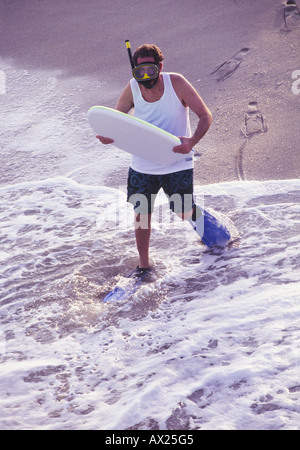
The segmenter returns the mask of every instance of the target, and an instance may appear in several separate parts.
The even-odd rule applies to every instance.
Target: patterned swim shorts
[[[190,169],[163,175],[153,175],[140,173],[130,168],[128,174],[127,201],[133,205],[137,214],[151,214],[153,211],[155,199],[160,189],[162,188],[169,199],[170,207],[173,212],[177,213],[190,212],[194,206],[193,191],[193,169]]]

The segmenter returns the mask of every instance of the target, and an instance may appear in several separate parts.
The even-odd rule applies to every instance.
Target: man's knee
[[[176,213],[179,218],[183,220],[187,220],[192,217],[193,213],[193,209],[187,212],[180,213]]]
[[[134,220],[134,224],[135,230],[139,229],[143,229],[145,230],[150,228],[151,220],[151,214],[142,214],[138,213],[137,215],[135,212]]]
[[[173,194],[170,198],[169,196],[170,207],[175,214],[183,220],[188,220],[193,214],[193,195],[191,194],[184,194],[184,196],[177,194]]]

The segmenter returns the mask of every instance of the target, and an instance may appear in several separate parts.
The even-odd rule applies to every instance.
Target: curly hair
[[[133,56],[133,61],[135,66],[137,65],[137,61],[139,57],[146,57],[150,56],[154,58],[155,64],[159,64],[158,63],[163,61],[164,60],[164,56],[162,52],[159,47],[154,44],[143,44],[136,49]]]

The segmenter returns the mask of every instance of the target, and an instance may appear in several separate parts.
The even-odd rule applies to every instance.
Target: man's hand
[[[98,138],[102,144],[109,145],[107,144],[111,144],[115,141],[112,139],[107,137],[99,136],[101,135],[96,135],[96,138]]]
[[[181,144],[173,148],[173,152],[177,153],[188,154],[193,149],[193,145],[192,138],[184,137],[180,137],[179,139],[181,140]]]

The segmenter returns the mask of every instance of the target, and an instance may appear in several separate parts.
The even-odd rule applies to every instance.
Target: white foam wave
[[[299,421],[299,347],[300,329],[298,293],[299,289],[300,181],[296,180],[271,182],[243,182],[197,187],[197,196],[205,195],[205,204],[229,215],[241,233],[240,242],[225,250],[209,250],[201,244],[189,225],[175,219],[163,224],[166,202],[161,196],[155,213],[151,248],[158,275],[157,280],[142,287],[129,302],[119,305],[103,305],[101,300],[115,282],[136,263],[135,242],[124,192],[115,189],[79,184],[65,176],[37,181],[29,181],[1,188],[1,268],[0,333],[1,428],[8,429],[122,429],[129,428],[196,429],[292,429]],[[116,222],[104,227],[116,202],[122,206]]]

